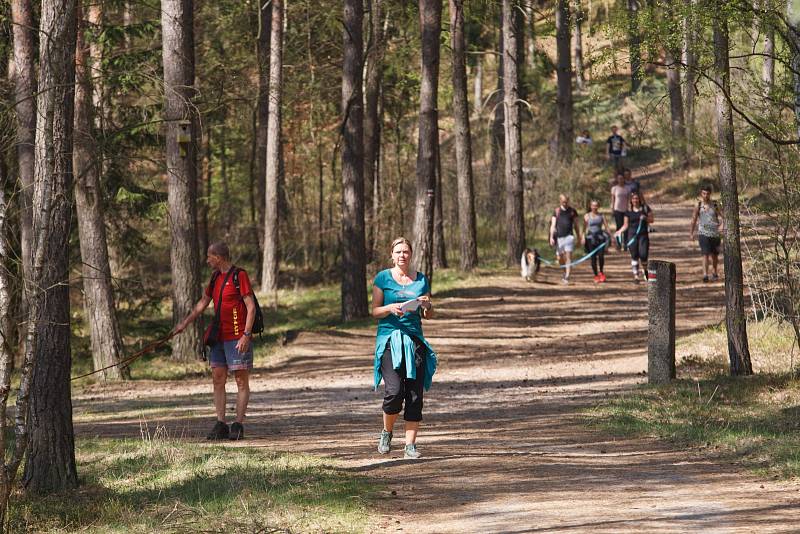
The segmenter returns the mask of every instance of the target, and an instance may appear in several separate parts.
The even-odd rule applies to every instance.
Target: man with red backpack
[[[215,317],[205,334],[204,343],[211,347],[210,357],[215,407],[217,422],[206,438],[212,440],[230,439],[235,440],[244,439],[243,423],[249,399],[249,373],[253,365],[252,335],[255,323],[259,322],[257,331],[263,330],[263,321],[247,273],[231,264],[229,247],[221,241],[209,245],[207,252],[207,263],[213,271],[212,277],[202,297],[194,307],[190,314],[175,327],[174,332],[179,334],[205,310],[210,302],[214,301]],[[229,428],[225,421],[226,385],[228,371],[233,371],[238,388],[235,421]]]

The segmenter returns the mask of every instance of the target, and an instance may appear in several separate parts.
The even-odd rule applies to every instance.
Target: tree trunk
[[[270,52],[272,7],[272,2],[259,2],[258,25],[258,32],[256,40],[257,58],[259,72],[258,83],[258,92],[256,110],[256,122],[254,172],[256,217],[255,221],[258,247],[257,272],[261,275],[263,267],[265,215],[266,169],[267,145],[269,110]]]
[[[212,177],[211,128],[208,123],[201,133],[201,141],[200,145],[201,157],[201,166],[199,178],[198,189],[203,200],[201,204],[202,213],[200,214],[199,241],[200,251],[207,251],[210,241],[209,214],[212,189]]]
[[[434,259],[433,261],[435,269],[444,269],[448,267],[446,256],[446,246],[444,232],[443,207],[443,181],[440,146],[437,139],[436,167],[437,167],[436,177],[434,223],[433,245],[434,253]]]
[[[504,189],[503,184],[504,140],[504,112],[503,108],[504,96],[503,90],[504,84],[503,80],[504,50],[503,21],[501,12],[498,35],[497,76],[497,85],[493,96],[489,101],[494,113],[490,134],[490,143],[489,166],[487,212],[490,220],[496,220],[500,219],[501,209],[499,201],[502,197]]]
[[[171,241],[170,255],[173,293],[173,322],[176,323],[188,315],[199,298],[201,288],[196,208],[197,198],[196,122],[192,104],[194,75],[193,0],[161,0],[162,49],[165,90],[164,116],[166,124],[166,157],[168,192],[168,206]],[[202,350],[200,322],[195,321],[183,334],[177,337],[173,345],[173,358],[180,361],[190,361],[198,357]]]
[[[581,0],[574,0],[574,6],[575,20],[573,28],[574,30],[573,38],[574,42],[574,58],[576,85],[578,91],[583,91],[585,88],[585,82],[583,66],[583,53],[582,26],[584,15],[581,4]]]
[[[100,162],[95,159],[96,147],[94,140],[91,74],[84,34],[86,27],[78,5],[78,26],[75,63],[76,71],[73,163],[75,178],[75,197],[81,255],[85,321],[89,326],[94,369],[98,370],[118,363],[123,357],[123,347],[115,311],[111,272],[109,264],[102,191],[99,178]],[[103,380],[119,380],[129,376],[127,368],[112,367],[101,372]]]
[[[432,281],[433,269],[433,250],[434,196],[436,192],[436,156],[438,149],[438,86],[442,0],[420,0],[419,4],[420,16],[422,73],[421,73],[418,151],[416,166],[416,198],[414,232],[414,265]]]
[[[341,242],[342,258],[341,314],[344,321],[367,316],[366,269],[366,256],[364,218],[364,117],[362,97],[363,5],[361,0],[344,0],[344,10],[342,100],[342,133],[343,137],[342,158],[342,238]]]
[[[793,108],[795,117],[797,138],[800,141],[800,13],[789,16],[789,37],[791,53],[791,63],[793,86]]]
[[[535,17],[536,15],[533,9],[534,0],[526,0],[524,3],[524,11],[527,22],[525,26],[527,30],[527,34],[526,46],[527,48],[526,59],[531,72],[535,78],[538,74],[535,42],[536,44],[535,23]]]
[[[105,91],[103,71],[103,46],[99,39],[93,38],[89,44],[89,55],[92,64],[90,70],[92,82],[93,92],[91,96],[93,108],[95,109],[94,119],[99,132],[105,128]],[[95,0],[88,3],[88,21],[91,29],[95,37],[99,36],[104,24],[104,0]]]
[[[693,152],[695,122],[695,84],[697,77],[696,26],[696,20],[694,12],[695,0],[685,0],[685,6],[686,16],[684,20],[684,42],[683,59],[685,66],[685,78],[684,111],[686,138],[686,151],[687,161]]]
[[[761,0],[761,14],[762,18],[761,23],[761,28],[763,33],[764,45],[763,53],[764,55],[764,61],[762,65],[762,79],[764,86],[765,93],[768,94],[772,92],[774,86],[775,64],[775,28],[772,21],[771,11],[776,6],[772,6],[770,0]]]
[[[127,29],[134,24],[134,17],[132,0],[125,0],[123,7],[123,26]],[[126,50],[130,50],[131,46],[131,36],[127,31],[125,34],[124,46]]]
[[[17,144],[17,157],[18,171],[21,184],[20,210],[21,249],[24,276],[28,277],[30,273],[32,257],[31,247],[33,242],[32,227],[32,212],[31,207],[34,176],[34,144],[36,129],[36,79],[34,73],[34,61],[36,32],[33,23],[33,14],[30,0],[12,0],[11,5],[13,24],[14,57],[15,75],[15,99]]]
[[[722,9],[721,0],[716,0],[717,15],[713,17],[715,104],[719,153],[719,177],[725,230],[724,243],[725,288],[726,300],[726,322],[731,375],[749,375],[753,373],[749,352],[743,291],[743,276],[740,237],[739,210],[734,132],[731,103],[728,99],[730,85],[728,52],[729,48],[728,25]]]
[[[515,27],[516,19],[512,0],[503,0],[503,66],[505,129],[505,183],[506,187],[505,206],[507,237],[507,265],[513,265],[517,263],[525,247],[521,133],[517,64],[518,58],[518,33]],[[567,56],[569,59],[569,33],[567,33]],[[566,6],[566,0],[561,0]]]
[[[641,55],[641,38],[639,33],[638,18],[639,5],[638,0],[627,0],[628,39],[629,47],[629,60],[631,68],[631,92],[632,94],[637,92],[641,83],[642,78]]]
[[[680,168],[684,167],[686,163],[686,132],[684,120],[684,112],[683,99],[681,91],[680,68],[677,51],[673,51],[668,45],[665,49],[665,61],[668,66],[666,74],[668,92],[670,103],[671,131],[671,148],[673,160],[673,165]]]
[[[477,55],[475,60],[473,84],[473,100],[472,109],[473,113],[476,117],[480,116],[482,109],[483,79],[483,56]]]
[[[76,30],[75,0],[51,0],[42,4],[40,19],[39,91],[37,101],[38,122],[36,131],[34,188],[32,201],[34,234],[32,282],[26,288],[30,310],[28,340],[36,339],[26,350],[35,350],[35,364],[30,392],[28,450],[23,482],[27,490],[38,493],[65,491],[78,486],[75,460],[72,418],[70,371],[71,366],[69,280],[69,241],[71,213],[73,104],[74,100],[74,61]],[[18,402],[26,402],[22,393]]]
[[[367,248],[370,258],[375,247],[375,240],[377,236],[377,203],[379,203],[380,169],[379,165],[381,141],[381,130],[379,98],[381,93],[381,81],[383,58],[382,0],[370,0],[370,16],[369,23],[371,36],[366,68],[364,130],[364,174],[365,188],[370,194],[365,193],[365,212],[370,216],[367,225]]]
[[[273,0],[272,5],[270,45],[270,58],[268,122],[266,154],[265,209],[262,279],[262,290],[268,293],[272,306],[277,308],[278,303],[277,299],[279,264],[279,208],[278,204],[279,194],[279,176],[281,169],[281,149],[280,145],[281,131],[283,34],[284,0]]]
[[[464,271],[471,271],[477,266],[476,221],[475,211],[472,166],[472,151],[467,92],[466,57],[466,47],[464,29],[464,0],[449,0],[449,5],[451,28],[452,71],[453,95],[454,137],[456,152],[456,167],[458,196],[458,217],[460,233],[460,268]]]
[[[572,161],[574,138],[572,84],[571,74],[570,33],[570,14],[568,0],[558,0],[556,14],[557,77],[557,96],[558,134],[557,143],[559,160],[564,163],[568,163]]]

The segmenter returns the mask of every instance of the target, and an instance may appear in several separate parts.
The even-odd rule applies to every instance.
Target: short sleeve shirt
[[[422,273],[417,272],[416,280],[405,286],[398,283],[393,277],[390,268],[378,273],[374,280],[374,286],[383,292],[383,304],[386,305],[405,302],[430,293],[430,285],[426,276]],[[389,334],[393,331],[399,329],[412,336],[423,336],[420,312],[419,308],[413,312],[405,313],[401,318],[391,314],[379,320],[377,335]]]
[[[609,145],[609,153],[616,155],[621,155],[624,142],[624,138],[618,134],[610,136],[607,140],[607,144]]]
[[[626,186],[614,185],[611,190],[611,193],[614,197],[614,202],[612,208],[614,211],[621,212],[626,212],[628,209],[630,193],[631,193],[630,189]]]
[[[239,291],[237,291],[232,274],[228,279],[223,290],[222,285],[225,280],[227,273],[217,272],[213,287],[207,286],[204,294],[211,298],[214,304],[215,312],[218,304],[221,288],[222,290],[222,303],[220,311],[220,341],[238,340],[244,334],[247,316],[247,311],[243,298],[252,293],[252,288],[246,271],[240,269],[238,273]]]
[[[638,211],[631,210],[626,212],[629,221],[628,232],[628,236],[633,236],[638,228],[640,236],[641,234],[647,235],[648,224],[647,220],[647,216],[652,210],[646,204]],[[641,222],[641,227],[639,226]]]

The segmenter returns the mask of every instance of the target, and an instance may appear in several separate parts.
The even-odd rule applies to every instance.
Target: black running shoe
[[[238,422],[234,422],[230,428],[229,440],[240,440],[244,438],[244,429],[242,424]]]
[[[207,436],[207,440],[221,440],[228,439],[230,434],[229,428],[227,424],[221,421],[217,421],[215,425],[211,431]]]

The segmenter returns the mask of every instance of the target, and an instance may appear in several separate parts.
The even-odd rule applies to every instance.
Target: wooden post
[[[650,260],[648,264],[648,292],[649,314],[648,341],[648,382],[652,384],[665,383],[676,377],[675,354],[675,318],[676,296],[676,268],[674,263],[656,260]]]

